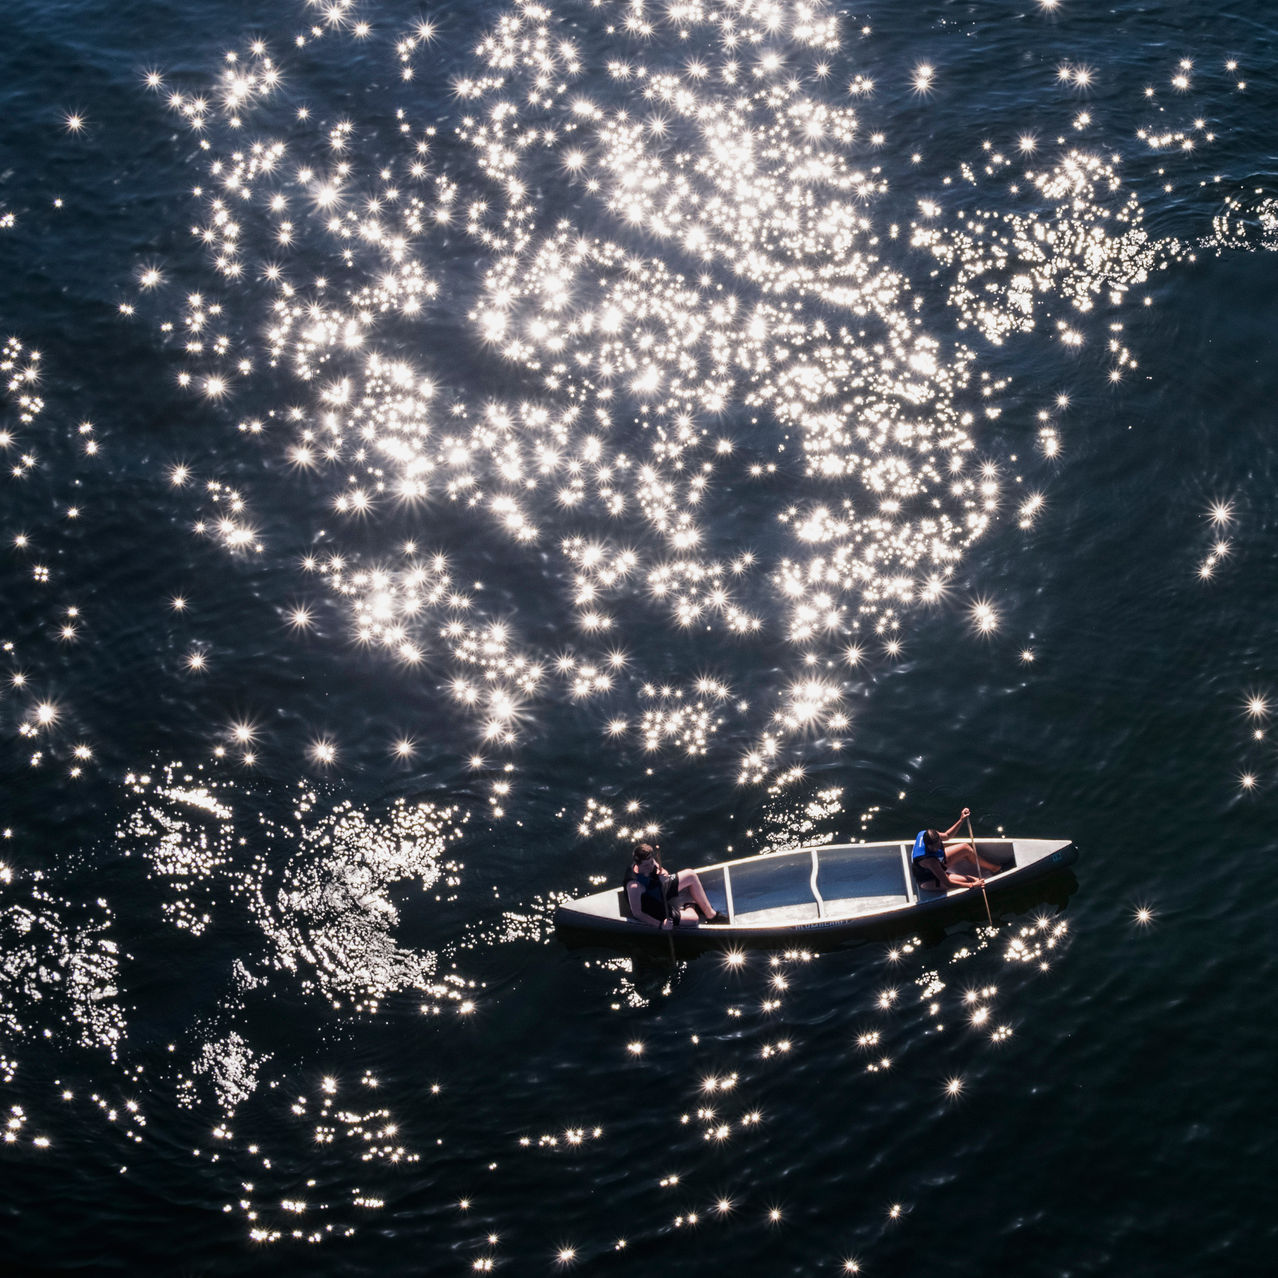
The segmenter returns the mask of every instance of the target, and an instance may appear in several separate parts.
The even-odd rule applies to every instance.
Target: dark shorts
[[[935,887],[942,888],[947,888],[948,884],[939,878],[932,868],[923,864],[922,859],[911,860],[911,867],[916,881],[920,886],[931,888]]]

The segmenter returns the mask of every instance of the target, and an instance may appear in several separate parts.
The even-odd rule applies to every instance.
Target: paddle
[[[666,930],[672,967],[677,969],[677,962],[673,938],[674,918],[672,914],[669,899],[663,891],[663,903],[666,919],[670,920],[671,926],[669,930],[664,929],[664,920],[662,926],[662,930]],[[663,868],[660,857],[660,848],[658,844],[654,849],[654,858],[658,872]]]
[[[992,918],[985,886],[979,854],[973,832],[971,820],[969,812],[967,820],[970,841],[975,859],[977,876],[981,886],[982,895],[987,913],[987,919],[991,928],[993,929]]]

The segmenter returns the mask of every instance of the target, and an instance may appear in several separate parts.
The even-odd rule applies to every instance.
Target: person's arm
[[[648,917],[643,911],[641,905],[641,890],[637,882],[631,878],[625,885],[626,894],[632,918],[641,922],[649,921]]]
[[[956,821],[950,828],[943,833],[942,838],[947,839],[953,836],[962,824],[967,820],[970,815],[970,809],[965,807]]]

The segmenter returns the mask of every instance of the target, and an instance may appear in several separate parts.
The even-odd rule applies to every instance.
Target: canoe
[[[928,922],[939,923],[950,917],[984,917],[985,907],[980,887],[939,891],[920,890],[909,865],[914,839],[869,843],[813,845],[762,854],[695,868],[711,904],[728,916],[727,924],[684,924],[666,932],[632,918],[624,889],[616,887],[560,903],[554,919],[560,931],[600,942],[671,938],[681,948],[745,944],[804,944],[889,934]],[[999,871],[986,873],[986,892],[991,902],[1008,896],[1011,888],[1050,876],[1077,860],[1078,853],[1071,840],[1003,837],[976,840],[981,857],[1001,865]],[[950,845],[967,842],[952,838]]]

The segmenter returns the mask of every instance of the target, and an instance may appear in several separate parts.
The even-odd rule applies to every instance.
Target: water
[[[1189,4],[783,8],[254,6],[208,0],[177,13],[79,3],[15,9],[3,62],[4,445],[0,1073],[7,1109],[6,1262],[14,1272],[647,1271],[1028,1273],[1260,1273],[1276,1232],[1254,1200],[1273,1132],[1263,1102],[1275,1045],[1264,1010],[1275,972],[1266,907],[1274,628],[1270,333],[1274,324],[1273,27],[1266,13]],[[632,837],[651,832],[685,865],[814,838],[896,837],[967,805],[981,830],[1070,835],[1083,851],[1076,873],[983,927],[823,953],[754,953],[682,963],[561,946],[550,925],[555,900],[617,877]]]

